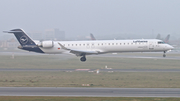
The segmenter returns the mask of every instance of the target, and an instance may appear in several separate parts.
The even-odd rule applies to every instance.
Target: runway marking
[[[88,97],[180,97],[180,88],[93,88],[69,87],[0,87],[0,96],[66,96],[70,97],[74,96],[79,97],[83,96]]]

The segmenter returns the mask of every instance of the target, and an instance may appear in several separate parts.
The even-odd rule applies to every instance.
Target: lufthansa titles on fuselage
[[[148,43],[148,41],[144,40],[133,40],[133,43]]]

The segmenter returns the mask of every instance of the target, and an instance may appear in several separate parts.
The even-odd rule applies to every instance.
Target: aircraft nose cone
[[[169,45],[168,47],[171,51],[172,49],[173,51],[174,47]]]

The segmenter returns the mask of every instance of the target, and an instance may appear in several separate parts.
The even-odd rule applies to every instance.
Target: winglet
[[[61,47],[61,48],[67,50],[71,50],[67,48],[60,43],[58,43]]]

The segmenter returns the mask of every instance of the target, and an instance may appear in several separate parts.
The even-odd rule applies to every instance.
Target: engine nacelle
[[[54,47],[54,42],[52,41],[43,41],[38,44],[37,45],[37,46],[45,48],[50,48]]]

